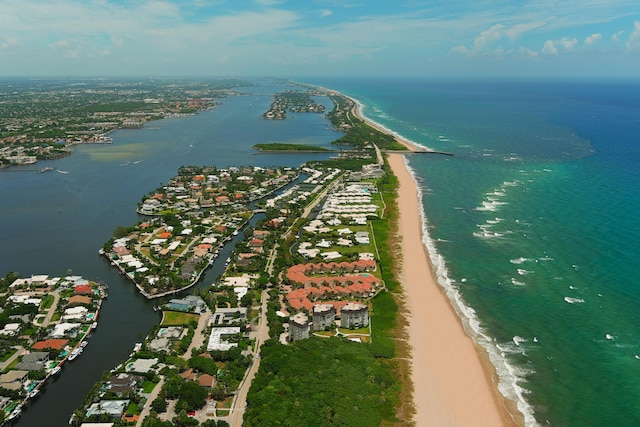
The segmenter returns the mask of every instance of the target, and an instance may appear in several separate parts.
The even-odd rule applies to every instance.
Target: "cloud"
[[[640,21],[635,21],[634,24],[634,29],[629,38],[627,42],[627,49],[631,51],[631,50],[635,50],[640,49]]]
[[[255,4],[257,4],[263,6],[271,6],[278,5],[283,3],[283,0],[253,0]]]
[[[19,46],[19,44],[18,39],[14,37],[10,38],[4,37],[0,35],[0,49],[8,49],[12,47]]]
[[[521,46],[518,50],[518,53],[522,56],[530,58],[534,58],[538,56],[539,55],[538,52],[536,52],[530,49],[522,47]]]
[[[482,32],[480,34],[474,41],[473,50],[474,52],[478,52],[482,51],[485,47],[493,42],[501,39],[502,37],[501,30],[505,27],[500,24],[496,24],[489,29]]]
[[[505,35],[512,40],[514,40],[522,35],[527,32],[537,29],[546,25],[546,21],[538,21],[536,22],[532,22],[517,24],[513,26],[505,31]]]
[[[602,35],[599,33],[595,33],[585,38],[584,43],[584,45],[591,45],[601,40],[602,39]]]
[[[542,51],[543,54],[550,55],[557,55],[558,51],[554,44],[554,42],[550,40],[547,40],[544,44]]]
[[[571,39],[565,37],[555,40],[546,40],[543,46],[542,53],[548,55],[557,55],[559,52],[559,48],[561,48],[565,51],[569,51],[574,49],[577,46],[578,42],[576,38]]]
[[[323,9],[322,11],[321,9],[320,16],[323,17],[327,17],[332,15],[333,13],[332,11],[327,9]]]
[[[614,42],[618,42],[622,36],[625,32],[626,31],[622,30],[615,33],[611,36],[611,40]]]

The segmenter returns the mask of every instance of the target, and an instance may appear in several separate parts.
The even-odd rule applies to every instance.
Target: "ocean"
[[[419,184],[426,221],[427,240],[439,278],[469,332],[490,355],[500,379],[500,392],[517,402],[529,425],[640,425],[640,346],[638,335],[640,296],[640,228],[637,224],[640,199],[640,84],[636,82],[437,81],[420,79],[353,79],[305,78],[299,80],[335,89],[362,102],[366,116],[412,141],[455,156],[413,155],[407,158]],[[52,425],[63,425],[101,373],[127,357],[132,348],[158,320],[152,304],[137,294],[132,285],[117,274],[97,253],[116,226],[136,223],[135,206],[142,196],[174,175],[180,165],[298,165],[310,158],[323,158],[324,154],[256,154],[251,145],[262,142],[288,142],[326,145],[339,136],[321,116],[298,113],[283,121],[261,120],[275,93],[288,87],[259,79],[259,85],[243,89],[248,95],[226,99],[212,111],[187,118],[161,120],[143,129],[116,131],[113,145],[78,146],[72,156],[34,166],[0,170],[0,273],[65,275],[68,270],[110,286],[98,329],[84,353],[25,411],[17,426],[41,425],[43,412]],[[45,165],[67,172],[37,173]],[[209,285],[217,272],[206,275],[202,287]]]
[[[367,117],[398,134],[426,147],[453,153],[453,157],[434,155],[413,155],[407,160],[419,185],[425,217],[426,242],[440,281],[475,341],[487,350],[500,378],[499,391],[516,402],[528,425],[632,426],[640,424],[640,274],[638,270],[640,255],[640,82],[555,81],[445,81],[374,79],[325,79],[311,81],[359,99]]]

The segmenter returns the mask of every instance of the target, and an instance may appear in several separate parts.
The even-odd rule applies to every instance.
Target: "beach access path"
[[[427,251],[422,241],[422,228],[416,183],[406,167],[403,154],[389,154],[389,164],[399,181],[398,200],[399,221],[398,234],[400,238],[402,264],[399,279],[403,289],[408,323],[408,334],[411,347],[411,377],[413,384],[413,398],[416,411],[414,419],[416,426],[517,426],[511,417],[493,379],[494,373],[493,368],[466,333],[450,302],[436,281]]]

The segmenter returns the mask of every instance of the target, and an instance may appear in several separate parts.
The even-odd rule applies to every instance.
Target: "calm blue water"
[[[421,186],[431,248],[440,279],[476,340],[488,350],[500,376],[500,391],[517,401],[529,424],[617,426],[640,425],[640,271],[640,225],[640,83],[585,82],[429,82],[414,80],[322,80],[315,83],[341,91],[362,101],[366,116],[422,145],[455,153],[454,157],[415,155],[409,161]]]

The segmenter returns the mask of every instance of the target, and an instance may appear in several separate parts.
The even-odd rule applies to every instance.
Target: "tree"
[[[162,413],[166,411],[167,407],[167,403],[165,399],[159,396],[151,402],[151,409],[157,413]]]
[[[113,234],[113,235],[116,239],[124,237],[128,234],[128,231],[126,227],[122,226],[118,226],[114,229]]]
[[[207,390],[194,381],[187,381],[182,384],[179,394],[180,398],[176,406],[179,407],[184,403],[187,410],[195,410],[204,407],[206,402],[205,400],[207,396]]]

